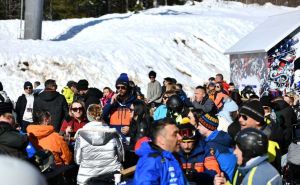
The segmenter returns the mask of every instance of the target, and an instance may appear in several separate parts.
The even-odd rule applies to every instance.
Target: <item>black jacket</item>
[[[101,92],[99,89],[95,88],[89,88],[85,96],[84,101],[86,109],[90,106],[88,105],[95,104],[100,104],[100,100],[103,96],[102,90]]]
[[[292,107],[283,100],[278,100],[272,103],[272,107],[275,111],[277,119],[277,121],[280,125],[281,128],[283,132],[283,143],[282,154],[285,154],[287,151],[288,147],[292,140],[292,126],[297,123],[297,117]]]
[[[68,105],[64,96],[59,93],[55,91],[45,90],[36,97],[34,102],[33,109],[33,115],[38,111],[47,111],[51,114],[52,118],[52,122],[55,128],[56,132],[59,132],[61,127],[62,122],[64,119],[69,120]]]
[[[28,139],[27,135],[24,135],[20,133],[9,124],[5,122],[0,122],[0,154],[3,154],[12,156],[25,159],[26,157],[26,147],[28,144]]]

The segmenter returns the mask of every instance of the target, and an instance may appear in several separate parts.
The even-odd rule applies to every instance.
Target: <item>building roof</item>
[[[294,11],[269,17],[266,21],[259,25],[251,32],[226,51],[225,54],[236,54],[253,53],[266,52],[268,51],[282,40],[287,36],[300,27],[300,10],[296,10],[298,11]]]

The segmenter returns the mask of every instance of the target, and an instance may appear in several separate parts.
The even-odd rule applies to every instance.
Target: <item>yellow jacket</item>
[[[74,93],[68,86],[67,86],[63,88],[62,93],[64,96],[69,106],[73,101]]]

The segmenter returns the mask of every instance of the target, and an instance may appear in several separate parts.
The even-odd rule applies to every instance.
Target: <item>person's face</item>
[[[209,89],[210,91],[215,89],[215,86],[213,85],[209,85],[208,87],[208,91]]]
[[[203,89],[196,89],[194,93],[195,97],[195,100],[198,102],[202,101],[205,96],[205,93]]]
[[[123,85],[120,84],[116,86],[116,87],[118,91],[120,96],[125,96],[125,95],[127,92],[127,87]]]
[[[215,79],[216,82],[221,82],[222,80],[220,76],[216,76]]]
[[[202,136],[206,136],[207,132],[207,128],[206,128],[200,123],[199,122],[197,128],[200,133]]]
[[[180,149],[180,140],[182,140],[182,138],[179,133],[179,130],[176,125],[169,125],[165,126],[163,131],[161,134],[160,144],[161,144],[163,149],[172,152],[178,152]]]
[[[77,94],[78,91],[76,87],[75,86],[71,86],[71,91],[72,89],[73,93]]]
[[[11,124],[9,125],[14,125],[15,121],[12,113],[4,113],[4,114],[0,116],[0,121],[2,121]]]
[[[33,92],[33,87],[31,86],[27,86],[27,88],[26,86],[24,90],[26,94],[32,94]]]
[[[240,114],[239,121],[241,128],[241,129],[250,128],[258,128],[259,122],[258,122],[252,118],[246,115],[242,114]]]
[[[108,89],[104,89],[103,92],[103,96],[106,97],[108,96],[110,92],[109,91]]]
[[[220,84],[216,84],[215,89],[216,91],[220,91],[221,89]]]
[[[181,150],[182,150],[186,153],[189,154],[187,153],[191,153],[192,149],[193,151],[194,145],[194,141],[190,141],[184,142],[183,140],[180,144]]]
[[[267,106],[263,106],[265,116],[266,115],[268,114],[271,113],[271,108]]]
[[[150,81],[153,82],[155,81],[155,76],[149,76]]]
[[[242,152],[236,144],[236,146],[234,152],[234,153],[237,158],[237,163],[240,167],[243,163],[243,161]]]
[[[74,118],[80,118],[82,116],[84,109],[80,103],[75,102],[75,103],[72,104],[71,108],[72,114]]]
[[[230,85],[228,89],[229,91],[233,91],[234,90],[234,86]]]

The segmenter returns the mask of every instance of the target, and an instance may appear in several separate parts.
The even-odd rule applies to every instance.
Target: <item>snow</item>
[[[114,87],[116,80],[120,73],[126,72],[132,80],[141,87],[143,93],[146,93],[149,70],[156,70],[158,79],[161,83],[165,77],[174,77],[182,84],[190,96],[194,87],[201,84],[216,73],[222,73],[229,82],[230,71],[229,66],[229,56],[222,54],[235,43],[250,32],[269,16],[290,12],[297,9],[267,4],[263,6],[255,5],[247,5],[236,2],[217,2],[213,0],[207,0],[193,6],[188,3],[183,6],[167,6],[146,10],[136,14],[131,13],[123,14],[111,14],[96,18],[71,19],[56,21],[43,21],[42,40],[18,40],[20,20],[8,20],[0,21],[0,80],[10,97],[14,100],[23,92],[23,83],[28,80],[32,82],[38,80],[42,82],[49,78],[56,79],[59,89],[66,85],[68,80],[74,80],[87,79],[91,85],[100,89],[106,86]]]
[[[257,28],[249,34],[243,38],[226,52],[226,54],[230,54],[253,53],[266,52],[268,51],[277,44],[284,38],[300,27],[300,10],[295,11],[272,16],[268,18],[265,22],[261,23]]]

